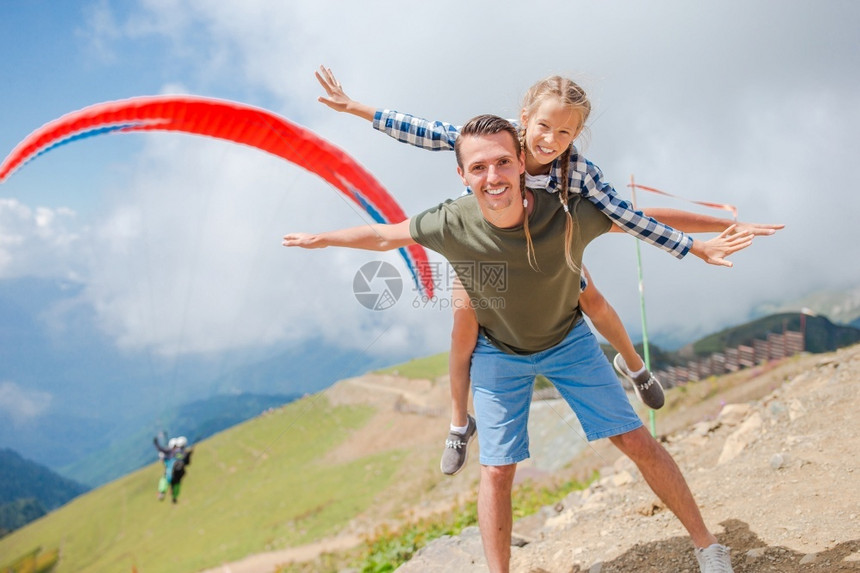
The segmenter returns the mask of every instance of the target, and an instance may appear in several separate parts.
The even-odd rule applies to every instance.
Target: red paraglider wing
[[[307,129],[269,111],[235,102],[191,96],[147,96],[94,105],[66,115],[39,128],[18,144],[0,165],[0,184],[25,163],[61,145],[83,138],[106,133],[144,131],[174,131],[217,138],[254,147],[283,158],[321,177],[365,210],[378,223],[399,223],[407,217],[396,201],[372,175],[345,152]],[[428,298],[433,296],[433,282],[426,251],[418,244],[400,250],[418,286]]]

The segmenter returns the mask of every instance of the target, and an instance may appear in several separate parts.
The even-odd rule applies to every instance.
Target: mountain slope
[[[0,449],[0,535],[12,530],[17,529],[87,491],[87,487],[59,475],[47,468],[24,458],[15,451],[8,449]]]
[[[341,382],[325,392],[308,397],[237,426],[199,444],[178,506],[155,502],[155,485],[161,470],[157,463],[95,490],[0,541],[0,554],[11,559],[36,547],[63,548],[58,571],[112,571],[121,570],[194,571],[227,563],[232,572],[245,571],[232,561],[280,548],[316,547],[312,551],[355,543],[381,523],[390,524],[450,508],[451,504],[471,496],[479,468],[473,454],[466,469],[454,479],[443,478],[438,469],[438,457],[447,422],[447,382],[445,378],[407,380],[388,375],[371,375]],[[694,423],[715,418],[722,402],[755,401],[799,375],[786,368],[802,362],[807,370],[828,357],[809,356],[788,360],[776,370],[760,367],[670,390],[666,407],[657,413],[658,432],[671,435]],[[562,410],[554,406],[545,409],[546,422],[533,434],[533,458],[520,466],[525,476],[558,475],[559,461],[575,460],[570,475],[610,466],[615,458],[598,443],[587,448]],[[787,407],[767,404],[777,414],[787,414]],[[825,404],[813,413],[829,414],[833,407]],[[749,471],[760,472],[760,466],[750,462]],[[842,406],[849,407],[857,398],[849,398]],[[283,559],[266,561],[273,567]]]
[[[62,505],[71,499],[87,491],[87,487],[61,476],[41,465],[26,459],[16,452],[10,449],[0,449],[0,503],[6,503],[20,499],[33,498],[41,502],[47,510],[54,509]]]
[[[170,412],[165,413],[160,426],[148,425],[129,435],[125,435],[98,451],[83,457],[74,463],[61,469],[63,475],[93,487],[107,483],[151,463],[157,454],[151,439],[167,430],[171,436],[185,435],[193,444],[255,416],[269,409],[281,406],[297,399],[299,395],[273,395],[239,394],[235,395],[219,395],[181,405]]]
[[[134,567],[141,571],[187,572],[261,551],[270,546],[297,545],[335,532],[357,514],[363,511],[389,484],[404,454],[396,450],[345,459],[319,460],[371,417],[374,409],[367,406],[331,405],[323,395],[312,396],[265,414],[197,444],[194,456],[185,478],[181,497],[177,506],[156,501],[156,484],[163,469],[156,463],[92,491],[0,540],[0,555],[12,560],[38,546],[49,549],[63,547],[57,572],[129,571]]]

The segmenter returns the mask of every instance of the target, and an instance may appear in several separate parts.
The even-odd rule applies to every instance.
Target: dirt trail
[[[318,542],[291,548],[252,555],[241,560],[205,570],[201,573],[260,573],[272,571],[280,564],[292,561],[305,561],[310,560],[325,552],[334,552],[352,548],[363,542],[361,537],[354,535],[345,535],[337,537],[324,539]]]

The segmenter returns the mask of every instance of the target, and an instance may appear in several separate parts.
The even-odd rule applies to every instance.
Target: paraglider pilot
[[[186,467],[190,465],[193,449],[188,447],[187,437],[181,436],[169,440],[166,449],[158,443],[158,437],[153,437],[153,443],[159,452],[159,458],[164,462],[164,472],[158,482],[158,501],[163,500],[169,485],[173,504],[177,503],[181,488],[181,483],[186,471]]]

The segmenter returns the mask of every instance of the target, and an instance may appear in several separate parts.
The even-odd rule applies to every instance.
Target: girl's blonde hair
[[[591,104],[584,90],[572,80],[554,74],[530,86],[523,100],[522,113],[524,120],[520,128],[520,144],[522,148],[527,150],[525,140],[528,119],[544,100],[550,97],[555,97],[564,105],[579,113],[580,121],[574,140],[581,133],[591,111]],[[568,267],[577,272],[581,270],[571,257],[570,247],[573,235],[573,220],[569,210],[569,177],[570,157],[573,150],[572,144],[555,160],[561,162],[561,174],[559,183],[558,196],[566,215],[565,233],[564,237],[565,245],[565,259]]]

